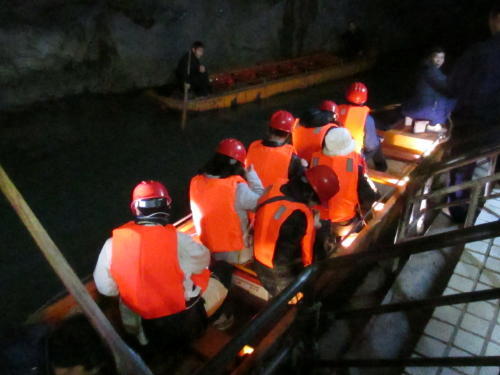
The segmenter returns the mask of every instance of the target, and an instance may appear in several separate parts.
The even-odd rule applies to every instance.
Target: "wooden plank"
[[[253,354],[245,356],[243,360],[231,373],[231,375],[240,375],[247,374],[253,365],[262,358],[275,342],[286,332],[293,322],[297,313],[297,307],[292,307],[285,314],[272,328],[258,344],[254,349]]]
[[[382,149],[383,153],[386,158],[393,159],[405,162],[412,163],[417,163],[420,159],[420,154],[415,153],[410,150],[400,147],[386,144],[382,143]]]
[[[372,169],[368,169],[368,176],[375,182],[393,187],[397,188],[401,187],[398,185],[399,179],[400,181],[401,176],[394,175],[386,172],[379,171]]]
[[[206,359],[210,359],[216,355],[229,341],[232,338],[225,332],[217,329],[210,325],[209,325],[203,336],[193,342],[191,346],[194,351],[202,357]]]
[[[398,146],[416,153],[421,154],[427,151],[439,137],[437,134],[433,133],[415,134],[397,130],[385,131],[380,131],[380,130],[376,132],[385,139],[383,143],[390,144],[394,146]]]

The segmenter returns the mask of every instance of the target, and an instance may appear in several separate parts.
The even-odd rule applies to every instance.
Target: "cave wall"
[[[203,40],[207,46],[205,62],[213,72],[229,67],[251,65],[256,62],[300,55],[319,50],[335,50],[339,48],[339,36],[351,18],[357,21],[379,48],[384,51],[414,46],[419,48],[427,40],[450,40],[461,34],[466,36],[483,24],[482,15],[485,1],[480,1],[471,9],[467,0],[416,1],[381,0],[172,0],[35,0],[27,2],[13,2],[0,10],[0,110],[81,93],[113,93],[153,86],[160,86],[173,79],[172,73],[177,61],[193,40]]]

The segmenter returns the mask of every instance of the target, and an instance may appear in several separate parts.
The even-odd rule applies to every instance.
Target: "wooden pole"
[[[153,375],[149,369],[138,355],[130,348],[124,342],[114,329],[104,314],[89,294],[80,280],[30,208],[1,165],[0,166],[0,188],[35,241],[41,251],[53,269],[62,281],[69,292],[75,299],[93,326],[112,351],[118,373],[122,375]]]
[[[187,72],[186,80],[184,83],[184,88],[183,86],[184,91],[183,104],[182,114],[181,121],[181,129],[184,130],[186,126],[187,118],[187,109],[188,93],[189,89],[188,87],[190,72],[191,58],[192,50],[191,47],[188,51],[188,55]]]

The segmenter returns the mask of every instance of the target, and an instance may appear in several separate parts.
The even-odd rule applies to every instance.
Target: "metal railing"
[[[335,268],[356,267],[369,264],[378,261],[430,251],[438,248],[456,245],[468,242],[479,241],[500,235],[500,221],[471,227],[406,241],[388,248],[380,248],[375,251],[366,251],[355,254],[346,255],[319,262],[305,269],[294,282],[290,285],[279,295],[270,301],[268,305],[240,330],[218,354],[214,357],[199,371],[198,375],[221,374],[226,372],[226,365],[236,357],[242,348],[253,340],[274,320],[289,307],[288,301],[300,292],[304,292],[309,283],[325,268],[331,269]],[[463,302],[475,300],[479,297],[490,300],[491,295],[484,293],[480,295],[461,296]]]
[[[500,173],[495,173],[497,159],[500,152],[500,144],[490,146],[486,146],[479,149],[475,149],[432,166],[427,172],[426,177],[420,190],[410,192],[413,196],[408,198],[404,213],[398,229],[398,240],[422,234],[425,230],[425,217],[429,212],[457,206],[468,206],[464,227],[472,225],[478,206],[489,199],[497,198],[500,194],[491,194],[493,185],[500,180]],[[488,165],[487,175],[478,179],[471,179],[456,185],[432,190],[434,181],[445,173],[478,163],[485,160]],[[440,202],[450,194],[463,190],[470,191],[469,197],[444,203]],[[440,203],[435,203],[436,199]]]

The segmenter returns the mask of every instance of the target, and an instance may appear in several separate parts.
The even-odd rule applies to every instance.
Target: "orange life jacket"
[[[270,268],[274,267],[273,261],[276,248],[276,243],[278,239],[281,226],[285,221],[294,211],[299,210],[305,214],[307,221],[306,232],[302,240],[302,262],[305,267],[312,263],[313,255],[313,248],[315,236],[314,221],[311,209],[302,203],[288,200],[280,190],[281,186],[287,181],[281,179],[267,189],[269,190],[259,199],[259,205],[256,213],[254,229],[254,255],[257,261]]]
[[[298,156],[304,159],[310,164],[311,158],[313,153],[322,149],[322,145],[324,137],[327,131],[332,128],[338,126],[335,124],[327,124],[323,126],[319,127],[312,128],[308,128],[298,124],[294,129],[292,135],[292,141]]]
[[[265,146],[261,140],[253,142],[249,147],[246,160],[246,165],[248,166],[253,165],[258,175],[262,182],[265,188],[280,179],[288,179],[288,173],[293,154],[295,150],[292,145],[286,144],[276,147]]]
[[[192,178],[190,185],[190,199],[191,209],[196,230],[200,237],[201,242],[212,252],[216,252],[239,251],[245,249],[244,236],[240,220],[235,208],[236,194],[237,184],[247,182],[240,176],[232,176],[225,178],[212,178],[199,174]]]
[[[365,129],[365,125],[366,119],[370,111],[370,108],[366,106],[360,106],[354,105],[344,104],[339,106],[339,119],[350,132],[352,136],[356,143],[356,147],[355,151],[361,154],[364,146]]]
[[[110,271],[113,278],[117,284],[122,301],[132,310],[145,319],[152,319],[168,316],[183,311],[186,307],[183,283],[184,274],[180,267],[178,259],[177,238],[176,228],[172,225],[163,226],[159,225],[147,226],[129,222],[114,230],[112,236],[112,255]],[[210,274],[208,269],[200,274],[192,277],[193,282],[205,291]]]
[[[335,222],[342,222],[352,219],[356,214],[359,203],[358,198],[358,189],[359,167],[363,165],[363,158],[356,152],[354,151],[346,155],[338,156],[329,156],[325,155],[321,152],[314,153],[312,158],[311,167],[319,165],[325,165],[331,168],[337,174],[339,182],[339,191],[328,201],[328,208],[320,207],[320,213],[321,219],[328,220]]]

